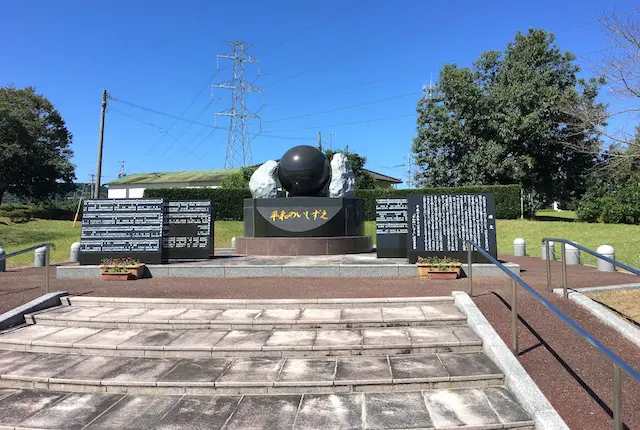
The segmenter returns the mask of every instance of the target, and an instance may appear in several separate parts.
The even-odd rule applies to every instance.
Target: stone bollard
[[[236,245],[236,237],[232,237],[231,242],[231,248],[235,249]]]
[[[0,272],[5,272],[6,270],[6,261],[5,259],[1,259],[0,262]],[[2,247],[0,247],[0,257],[1,257],[7,254],[6,253]]]
[[[577,248],[569,244],[565,244],[565,256],[567,261],[566,262],[567,265],[580,265],[580,250]]]
[[[549,247],[549,260],[555,260],[555,246],[554,242],[550,241],[549,243],[548,241]],[[541,249],[541,259],[546,260],[547,258],[546,251],[546,247],[544,243],[543,242]]]
[[[514,256],[526,256],[526,243],[525,239],[521,238],[516,238],[513,243],[514,249]]]
[[[77,263],[79,260],[79,258],[80,242],[75,242],[71,245],[70,250],[70,261],[73,262]]]
[[[46,261],[47,247],[40,247],[35,250],[34,257],[34,266],[37,267],[44,267],[46,263]]]
[[[612,246],[608,245],[602,245],[597,248],[596,252],[612,259],[615,259],[615,250]],[[615,272],[616,270],[613,264],[598,258],[597,261],[597,270],[605,272]]]

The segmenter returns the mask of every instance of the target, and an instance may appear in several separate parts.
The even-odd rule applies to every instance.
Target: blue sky
[[[517,31],[533,27],[555,31],[560,48],[580,54],[578,61],[586,70],[606,41],[595,18],[615,8],[622,13],[632,10],[635,1],[492,1],[440,0],[434,1],[330,0],[322,2],[291,1],[231,2],[190,0],[174,1],[111,0],[107,2],[24,0],[4,3],[0,55],[0,85],[33,86],[51,100],[64,117],[73,136],[78,181],[86,182],[95,171],[101,92],[104,87],[115,98],[195,122],[182,121],[110,100],[106,121],[102,183],[115,179],[123,159],[127,173],[223,168],[228,131],[205,126],[214,124],[214,113],[231,107],[230,92],[217,90],[212,102],[210,84],[226,81],[231,77],[230,61],[221,61],[216,77],[216,55],[230,51],[224,40],[240,40],[255,45],[249,53],[261,61],[261,76],[253,83],[264,90],[265,106],[260,109],[263,133],[251,141],[254,163],[280,157],[292,145],[314,143],[320,130],[326,146],[333,140],[333,149],[347,147],[367,157],[369,169],[406,179],[406,167],[393,167],[404,164],[415,132],[415,107],[423,84],[428,84],[446,62],[468,67],[485,49],[503,50]],[[260,96],[249,95],[248,104],[254,111],[261,107]],[[246,74],[251,81],[256,76],[254,65],[247,65]],[[258,122],[250,122],[250,135],[258,133]],[[217,126],[228,127],[225,118],[218,118]]]

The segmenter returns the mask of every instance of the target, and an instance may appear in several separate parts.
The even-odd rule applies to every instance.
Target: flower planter
[[[123,266],[117,265],[100,265],[101,274],[112,274],[127,273],[131,279],[139,279],[143,277],[144,273],[145,264],[138,264],[134,265]],[[117,267],[125,268],[125,272],[106,272],[107,269],[111,269]]]
[[[128,272],[102,272],[101,275],[101,279],[108,281],[125,281],[130,279],[134,279],[130,273]]]
[[[424,264],[424,263],[417,266],[419,275],[422,278],[427,278],[436,279],[429,275],[433,273],[443,272],[438,268],[444,265],[432,264]],[[456,279],[460,276],[461,270],[461,263],[452,263],[444,266],[448,268],[445,272],[452,272],[456,274]],[[446,279],[444,278],[437,278],[440,279]]]
[[[453,271],[432,271],[428,273],[428,275],[429,279],[440,280],[446,280],[457,279],[458,277],[458,272],[451,270]]]

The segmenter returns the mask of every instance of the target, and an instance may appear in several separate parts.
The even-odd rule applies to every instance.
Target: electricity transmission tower
[[[245,80],[245,63],[256,63],[258,76],[260,75],[259,68],[259,61],[246,53],[253,45],[238,41],[224,41],[231,48],[232,52],[217,55],[217,67],[219,71],[219,59],[226,59],[233,60],[233,79],[224,83],[214,84],[212,90],[216,88],[232,90],[232,104],[230,109],[216,113],[216,123],[218,116],[225,116],[230,118],[228,141],[225,160],[225,168],[233,168],[248,165],[251,161],[251,152],[248,120],[257,118],[260,122],[260,132],[261,130],[261,118],[247,108],[246,94],[251,92],[256,93],[263,93],[263,91]]]

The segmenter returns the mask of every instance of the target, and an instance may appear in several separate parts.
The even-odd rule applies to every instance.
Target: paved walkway
[[[612,367],[608,360],[521,289],[519,293],[520,331],[520,361],[563,418],[572,429],[591,429],[610,428],[612,423],[610,416]],[[431,281],[412,278],[267,278],[211,279],[146,279],[133,282],[111,283],[95,280],[59,280],[51,278],[51,290],[65,290],[78,295],[136,297],[229,298],[282,298],[439,296],[447,295],[454,290],[467,290],[467,280],[445,281]],[[640,370],[640,350],[574,303],[546,291],[546,276],[544,262],[538,259],[526,257],[500,256],[506,260],[520,264],[522,270],[521,277],[567,314],[634,367]],[[473,299],[506,343],[510,345],[510,288],[508,278],[475,278]],[[0,274],[0,311],[5,311],[41,295],[43,282],[42,270],[27,269]],[[637,282],[637,278],[623,273],[601,273],[592,268],[581,266],[569,266],[568,279],[571,287],[590,287]],[[640,385],[623,376],[624,420],[628,428],[640,428]],[[552,263],[553,287],[561,287],[561,271],[559,262]]]

